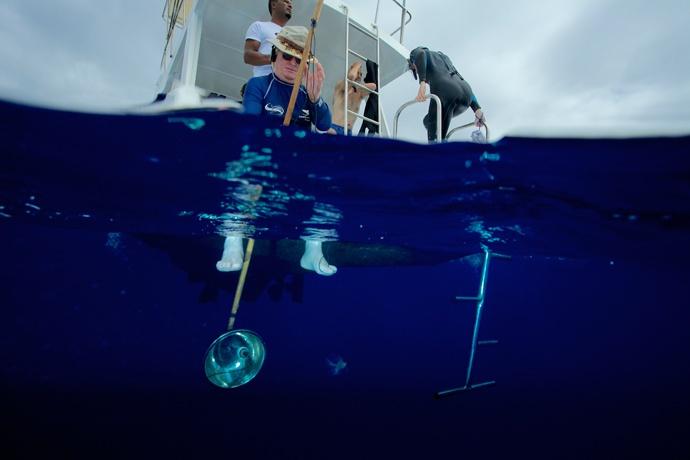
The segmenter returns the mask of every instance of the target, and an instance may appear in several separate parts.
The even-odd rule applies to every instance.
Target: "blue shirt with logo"
[[[247,84],[244,95],[243,104],[245,113],[273,117],[282,122],[289,103],[293,85],[282,81],[272,73],[264,76],[251,78]],[[291,125],[310,129],[312,122],[319,131],[327,131],[331,126],[331,113],[327,103],[321,97],[316,103],[310,102],[306,89],[300,86],[292,118]]]

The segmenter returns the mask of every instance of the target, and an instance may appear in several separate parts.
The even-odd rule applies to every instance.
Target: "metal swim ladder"
[[[509,259],[512,257],[496,253],[492,253],[487,247],[483,246],[484,257],[481,277],[478,294],[475,296],[457,296],[455,300],[462,301],[471,301],[476,302],[476,310],[470,354],[466,371],[466,375],[465,384],[461,387],[440,391],[433,396],[438,399],[463,392],[493,385],[497,382],[493,380],[485,381],[480,383],[470,384],[471,377],[477,349],[477,345],[493,345],[498,343],[498,340],[478,340],[479,330],[486,292],[489,266],[491,258],[504,259]]]
[[[346,17],[346,34],[345,67],[344,106],[344,129],[345,135],[349,135],[349,131],[348,120],[350,115],[367,121],[377,126],[381,129],[382,110],[380,100],[380,45],[379,28],[376,22],[372,25],[375,29],[376,33],[374,34],[350,20],[350,15],[349,8],[345,5],[341,5]],[[371,90],[362,84],[349,78],[350,56],[351,55],[363,60],[366,65],[367,58],[350,48],[350,27],[357,29],[366,36],[376,41],[377,86],[376,90]],[[378,111],[377,116],[378,120],[374,120],[358,113],[350,110],[348,104],[348,96],[350,83],[362,90],[379,97]],[[378,15],[378,2],[377,4],[377,17]]]
[[[376,30],[375,34],[355,23],[350,20],[349,8],[345,5],[340,5],[346,16],[346,39],[345,62],[345,72],[344,81],[346,81],[344,99],[344,126],[345,134],[348,135],[348,120],[350,116],[364,120],[378,126],[381,134],[389,135],[389,130],[385,118],[381,101],[381,77],[380,40],[378,19],[381,0],[377,0],[376,11],[373,25],[371,26]],[[365,86],[349,78],[350,54],[362,60],[366,63],[367,58],[350,47],[350,26],[376,41],[377,90],[370,90]],[[378,121],[369,118],[356,112],[351,111],[348,106],[348,90],[350,84],[379,97],[377,115]],[[389,34],[393,36],[399,32],[399,41],[402,45],[403,41],[405,26],[412,20],[412,14],[406,7],[406,0],[402,0],[402,4],[396,0],[392,0],[401,10],[401,19],[400,26]]]

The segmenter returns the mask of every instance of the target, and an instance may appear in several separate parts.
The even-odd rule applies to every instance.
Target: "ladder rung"
[[[352,84],[372,94],[379,95],[379,92],[375,90],[372,90],[367,87],[359,82],[348,79],[347,81]]]
[[[485,382],[480,383],[476,384],[473,384],[469,386],[469,389],[476,389],[488,386],[495,385],[496,383],[496,381],[487,381]]]
[[[456,394],[478,389],[481,388],[491,386],[496,384],[496,381],[487,381],[480,383],[456,388],[448,390],[440,391],[434,395],[435,399],[439,399]]]
[[[348,49],[348,52],[361,59],[365,61],[369,60],[366,57],[351,49]]]
[[[480,345],[491,345],[500,343],[497,341],[499,340],[485,340],[481,341],[478,341],[477,344]]]
[[[374,34],[366,29],[365,29],[357,24],[352,22],[349,22],[350,25],[355,28],[359,30],[365,34],[368,35],[375,40],[379,39],[378,38],[377,35]]]
[[[456,296],[456,300],[457,300],[478,301],[482,299],[481,297],[477,296],[470,297],[464,296]]]
[[[361,115],[348,109],[347,112],[352,115],[358,118],[360,118],[368,121],[377,125],[380,125],[380,122],[374,120],[367,117],[363,115]]]

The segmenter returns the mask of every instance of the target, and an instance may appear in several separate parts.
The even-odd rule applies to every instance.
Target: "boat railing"
[[[424,101],[431,99],[436,102],[436,110],[437,114],[436,125],[436,139],[439,140],[441,135],[441,112],[442,114],[440,98],[433,94],[427,94]],[[404,109],[410,106],[420,102],[415,99],[405,103],[399,108],[394,117],[393,138],[397,138],[398,126],[399,118]],[[451,135],[460,130],[474,126],[476,122],[470,122],[463,125],[456,127],[449,131],[444,140],[450,139]],[[489,127],[484,122],[482,125],[485,129],[485,138],[486,142],[489,142]]]
[[[166,36],[165,51],[164,56],[171,44],[175,28],[184,26],[193,6],[193,0],[166,0],[163,9],[162,16],[168,26]],[[412,14],[406,7],[406,0],[402,0],[402,4],[397,0],[391,1],[400,8],[401,12],[400,26],[390,33],[390,37],[399,34],[398,40],[401,44],[403,43],[405,27],[412,21]],[[374,24],[378,24],[379,13],[381,0],[377,0],[376,10]]]
[[[436,102],[436,139],[440,141],[441,135],[441,102],[437,95],[431,94],[427,94],[425,97],[425,101],[430,99]],[[417,103],[421,103],[416,98],[403,104],[396,112],[394,117],[393,134],[392,138],[397,138],[398,126],[399,118],[402,112],[408,107]]]
[[[401,10],[401,15],[400,26],[392,32],[391,31],[390,36],[393,36],[397,33],[399,33],[399,42],[403,44],[405,26],[410,23],[412,19],[412,15],[410,11],[406,8],[406,0],[402,0],[402,4],[397,0],[392,0]],[[378,24],[378,19],[380,7],[380,0],[377,0],[376,14],[375,17],[374,24]]]

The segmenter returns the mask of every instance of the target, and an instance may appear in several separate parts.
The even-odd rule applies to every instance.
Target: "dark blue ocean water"
[[[386,140],[317,136],[273,128],[235,113],[188,112],[162,116],[89,115],[51,111],[3,103],[0,108],[3,145],[0,160],[0,234],[2,238],[0,366],[3,448],[23,458],[46,452],[74,457],[198,457],[206,454],[262,458],[685,458],[688,454],[690,336],[688,332],[690,179],[689,138],[617,140],[507,139],[490,146],[460,143],[424,146]],[[219,390],[206,381],[202,363],[207,346],[225,329],[238,275],[214,271],[223,243],[218,231],[240,228],[258,238],[236,326],[256,331],[266,341],[267,359],[256,380],[235,390]],[[480,277],[478,253],[485,247],[514,257],[491,262],[480,339],[498,339],[498,344],[479,348],[474,374],[476,381],[497,380],[495,386],[437,401],[434,392],[463,385],[475,312],[471,304],[455,302],[455,296],[476,294]],[[330,237],[323,250],[340,271],[329,279],[299,269],[299,238],[307,234]],[[337,355],[347,363],[345,371],[333,376],[326,359]],[[259,184],[262,197],[252,201]]]

